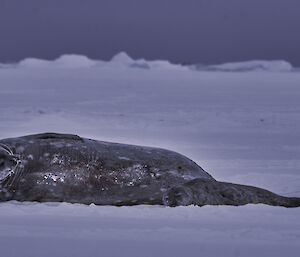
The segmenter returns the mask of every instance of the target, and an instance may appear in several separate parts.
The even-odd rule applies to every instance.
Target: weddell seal
[[[217,181],[194,162],[186,157],[174,152],[157,148],[111,143],[83,138],[73,135],[49,133],[0,140],[0,201],[16,200],[20,201],[63,202],[105,205],[114,205],[118,206],[143,204],[175,206],[184,205],[242,205],[250,203],[260,203],[277,206],[294,207],[300,206],[300,198],[293,198],[280,196],[266,190],[255,187],[222,182]]]

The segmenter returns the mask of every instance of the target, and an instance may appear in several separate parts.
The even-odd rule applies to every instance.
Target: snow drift
[[[285,72],[296,70],[289,62],[282,60],[271,60],[273,61],[256,60],[240,62],[227,63],[215,65],[203,65],[199,64],[191,65],[186,65],[174,64],[166,60],[151,60],[139,59],[135,60],[129,56],[126,52],[121,52],[113,56],[110,61],[97,60],[93,60],[84,55],[70,54],[65,54],[54,60],[45,60],[34,58],[27,58],[13,65],[11,64],[0,64],[0,68],[8,68],[12,66],[22,68],[84,68],[101,67],[114,68],[118,69],[123,68],[156,69],[169,70],[186,70],[188,69],[202,71],[213,71],[236,72],[258,71]]]
[[[39,59],[35,58],[27,58],[19,62],[17,66],[19,67],[32,68],[56,68],[54,67],[61,68],[86,68],[94,66],[97,62],[97,61],[92,60],[85,56],[81,55],[69,54],[65,54],[56,59],[52,61]]]
[[[226,63],[217,65],[201,66],[195,66],[194,65],[195,69],[202,70],[216,71],[235,72],[259,71],[281,72],[285,72],[290,71],[294,68],[292,66],[289,62],[282,60],[274,60],[270,61],[260,60],[253,60],[249,61],[239,62]]]
[[[164,60],[160,60],[148,61],[144,59],[139,59],[135,60],[128,55],[126,52],[121,52],[112,57],[111,61],[95,60],[89,59],[87,56],[74,54],[65,54],[54,60],[46,60],[34,58],[27,58],[12,66],[20,68],[64,68],[68,69],[77,68],[114,68],[118,69],[123,68],[129,68],[152,69],[186,69],[188,68],[178,64],[173,64],[168,61]],[[12,67],[11,64],[0,64],[0,68]]]

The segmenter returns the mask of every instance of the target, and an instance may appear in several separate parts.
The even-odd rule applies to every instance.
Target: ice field
[[[165,148],[184,154],[196,162],[217,180],[258,186],[286,196],[300,196],[300,72],[285,61],[257,61],[209,66],[182,66],[163,61],[133,60],[124,53],[120,53],[109,62],[91,60],[84,56],[65,55],[53,61],[26,59],[16,64],[0,64],[0,139],[44,132],[70,133],[100,140]],[[123,256],[247,256],[280,256],[297,257],[300,251],[300,208],[289,209],[262,205],[248,205],[239,207],[221,206],[198,207],[194,206],[172,208],[159,206],[116,207],[59,203],[21,203],[12,201],[0,204],[0,256]]]

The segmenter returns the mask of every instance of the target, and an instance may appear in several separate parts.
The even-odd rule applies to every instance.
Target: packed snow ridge
[[[256,71],[260,71],[281,72],[291,71],[293,70],[293,66],[288,62],[283,60],[273,60],[269,61],[263,60],[253,60],[249,61],[239,62],[226,63],[222,64],[205,66],[195,65],[194,68],[198,70],[220,71],[229,72],[237,72]]]
[[[126,52],[121,52],[112,57],[111,61],[95,60],[90,59],[86,56],[82,55],[71,54],[67,54],[63,55],[56,59],[51,61],[34,58],[27,58],[19,62],[14,66],[21,68],[94,68],[99,67],[106,68],[128,68],[155,69],[181,69],[185,70],[189,68],[184,66],[170,63],[169,61],[163,60],[147,61],[143,59],[133,60]],[[0,64],[0,68],[8,67],[8,65]]]
[[[153,60],[153,61],[142,59],[133,60],[126,52],[121,52],[113,56],[110,61],[97,60],[93,60],[84,55],[70,54],[65,54],[54,60],[46,60],[34,58],[26,58],[15,65],[11,64],[4,64],[0,63],[0,68],[9,68],[13,67],[24,68],[93,68],[97,67],[108,68],[138,68],[142,69],[183,70],[192,69],[190,70],[211,71],[234,72],[260,71],[281,72],[286,72],[294,70],[293,66],[289,62],[282,60],[273,60],[269,61],[263,60],[255,60],[240,62],[236,62],[213,65],[204,65],[198,64],[186,66],[179,64],[173,64],[166,60]]]

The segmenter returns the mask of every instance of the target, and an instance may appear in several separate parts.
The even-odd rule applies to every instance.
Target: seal
[[[269,191],[255,187],[216,181],[213,177],[194,162],[181,154],[172,151],[156,148],[105,142],[80,137],[76,135],[48,133],[0,140],[0,201],[16,200],[20,201],[63,202],[119,206],[144,204],[173,206],[186,205],[242,205],[250,203],[260,203],[277,206],[294,207],[300,206],[300,198],[280,196]]]

